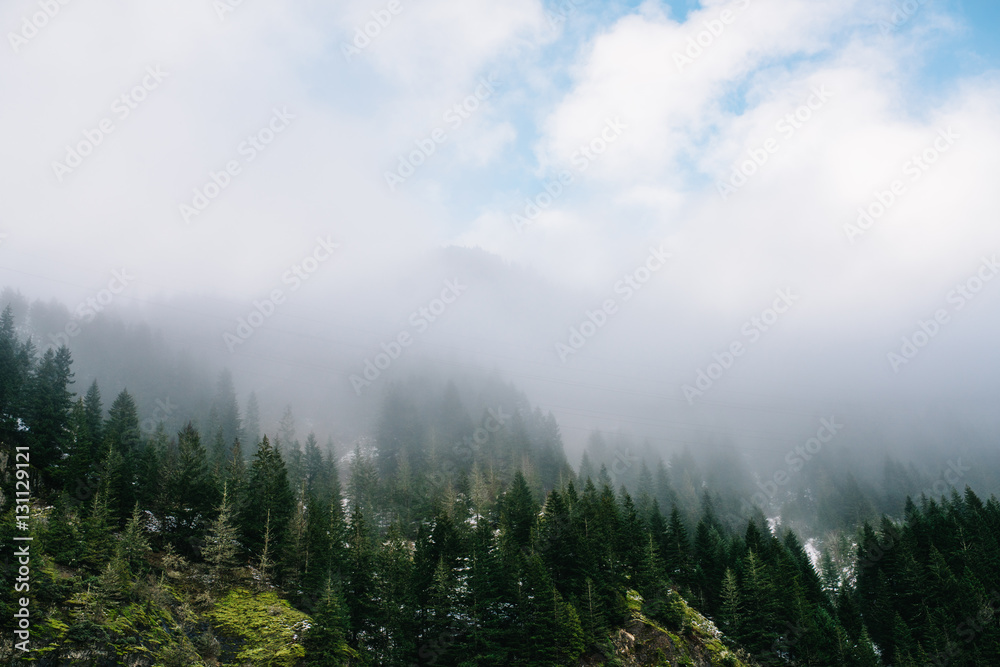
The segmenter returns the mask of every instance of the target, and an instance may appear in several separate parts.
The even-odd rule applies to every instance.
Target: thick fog
[[[200,0],[160,4],[15,1],[0,6],[6,44],[0,57],[0,286],[39,349],[66,343],[74,355],[77,394],[96,378],[108,398],[128,386],[148,419],[192,377],[210,396],[220,371],[230,369],[242,407],[253,390],[262,404],[264,430],[273,430],[290,404],[299,428],[344,446],[368,433],[389,385],[496,376],[556,418],[574,466],[592,432],[624,433],[667,457],[680,450],[778,461],[819,434],[832,456],[863,465],[890,455],[921,461],[933,476],[958,454],[971,466],[996,448],[1000,314],[1000,259],[998,15],[991,3],[778,0],[675,2],[356,0],[291,4]]]

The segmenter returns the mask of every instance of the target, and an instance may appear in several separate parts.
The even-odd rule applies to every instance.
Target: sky
[[[448,353],[452,334],[491,342],[474,346],[477,363],[500,366],[573,429],[638,425],[666,399],[690,421],[720,419],[717,406],[755,400],[785,407],[802,402],[800,432],[831,405],[861,408],[919,398],[977,423],[997,396],[1000,228],[996,176],[1000,171],[1000,5],[990,0],[754,0],[669,2],[373,0],[283,3],[225,0],[179,0],[170,4],[11,0],[0,5],[0,146],[0,284],[72,305],[111,290],[116,305],[191,318],[212,335],[211,347],[226,364],[237,317],[278,289],[293,304],[266,325],[276,341],[312,317],[351,340],[334,373],[340,393],[357,396],[349,378],[438,293],[413,289],[442,248],[464,248],[530,277],[537,302],[527,306],[502,288],[478,303],[470,289],[419,354]],[[572,346],[574,327],[599,320],[608,299],[615,307],[579,349]],[[584,390],[594,387],[642,394],[624,406]],[[235,344],[264,356],[264,337]],[[649,279],[630,293],[626,276]],[[489,272],[470,267],[469,281]]]

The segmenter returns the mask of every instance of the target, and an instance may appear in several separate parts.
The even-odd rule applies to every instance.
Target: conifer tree
[[[71,432],[70,423],[73,393],[68,388],[72,384],[71,357],[68,347],[62,346],[56,351],[46,350],[31,379],[25,418],[34,467],[42,471],[44,480],[51,482],[62,477],[58,468],[63,455],[71,449]]]
[[[251,391],[247,401],[247,403],[241,436],[241,441],[247,443],[250,448],[255,449],[261,440],[259,404],[255,392]]]
[[[218,491],[217,482],[210,469],[205,449],[201,442],[199,433],[189,421],[177,436],[177,461],[168,474],[166,485],[168,502],[166,511],[172,519],[168,526],[167,533],[180,553],[191,556],[196,553],[207,528],[212,514],[218,503]]]
[[[347,562],[344,571],[344,594],[350,618],[351,645],[357,646],[360,638],[365,634],[373,631],[377,607],[374,598],[376,588],[375,561],[375,549],[361,508],[356,506],[352,510],[348,532]]]
[[[137,503],[116,547],[116,557],[121,559],[130,574],[134,578],[149,570],[149,566],[146,559],[153,552],[146,534],[146,522],[145,515]]]
[[[91,506],[89,515],[83,523],[84,546],[83,562],[93,571],[99,571],[107,563],[113,552],[113,541],[108,508],[111,500],[106,489],[102,489],[97,493]]]
[[[237,539],[237,531],[233,521],[233,510],[228,491],[228,483],[223,488],[222,498],[218,510],[218,515],[209,528],[203,553],[206,562],[210,565],[213,579],[217,586],[222,587],[227,582],[238,563],[237,557],[239,549]]]
[[[235,390],[231,373],[227,370],[223,370],[220,374],[217,384],[216,395],[213,404],[218,420],[218,427],[223,445],[219,452],[224,454],[224,448],[228,446],[242,434],[242,424]],[[216,433],[212,433],[213,439]]]
[[[107,484],[111,484],[109,499],[113,498],[114,502],[109,508],[112,519],[118,526],[123,526],[138,499],[138,489],[140,485],[136,466],[141,440],[140,426],[137,409],[134,400],[126,389],[118,394],[109,411],[108,418],[103,428],[105,442],[104,451],[110,466],[106,468]]]
[[[241,492],[237,523],[240,531],[241,542],[248,553],[257,556],[263,551],[265,532],[265,517],[270,516],[270,547],[272,554],[282,552],[284,545],[289,521],[295,506],[294,496],[289,484],[285,467],[281,454],[271,446],[268,438],[264,435],[247,473],[246,482]]]
[[[504,494],[501,503],[501,527],[502,533],[509,542],[509,548],[518,550],[529,548],[538,513],[538,506],[528,486],[524,476],[520,470],[516,472],[509,488]]]
[[[12,307],[8,304],[0,315],[0,442],[0,446],[12,447],[23,444],[25,433],[19,426],[19,422],[27,414],[29,402],[29,390],[31,382],[31,372],[35,362],[35,348],[30,339],[19,341]],[[14,450],[10,449],[11,455]]]
[[[306,650],[305,661],[307,665],[318,667],[346,667],[357,662],[361,656],[347,643],[350,632],[349,615],[339,586],[335,586],[328,580],[319,608],[313,616],[313,623],[304,637],[303,644]]]

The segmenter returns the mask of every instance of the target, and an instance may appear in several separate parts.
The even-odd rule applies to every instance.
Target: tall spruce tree
[[[290,487],[284,462],[280,453],[270,445],[268,438],[264,436],[249,468],[240,500],[237,523],[240,529],[241,541],[248,553],[258,555],[262,552],[264,544],[265,516],[270,515],[271,542],[270,546],[272,553],[281,553],[284,546],[289,521],[294,510],[294,495]]]

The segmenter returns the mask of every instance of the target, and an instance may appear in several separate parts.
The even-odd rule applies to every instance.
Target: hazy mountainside
[[[646,371],[661,378],[654,390],[626,363],[601,369],[601,344],[625,351],[647,349],[639,339],[619,340],[611,322],[585,349],[587,354],[562,365],[549,344],[565,334],[560,318],[570,323],[596,296],[576,293],[544,281],[530,271],[510,266],[486,252],[451,248],[401,267],[398,276],[371,276],[361,286],[339,282],[332,266],[326,310],[302,310],[292,298],[231,353],[222,337],[246,313],[246,304],[202,297],[116,303],[89,319],[72,317],[81,307],[29,299],[5,289],[0,304],[11,303],[20,335],[31,335],[40,353],[55,343],[69,342],[78,392],[97,380],[107,397],[128,389],[136,402],[143,431],[152,432],[161,420],[167,433],[176,433],[189,421],[213,435],[221,419],[227,421],[224,443],[235,435],[234,409],[257,424],[251,443],[263,431],[276,432],[290,405],[299,433],[316,432],[319,441],[347,450],[359,438],[372,434],[391,388],[405,386],[413,377],[440,388],[452,380],[465,401],[476,393],[480,378],[491,374],[515,381],[535,405],[556,416],[569,459],[575,464],[586,451],[585,475],[596,475],[604,464],[614,489],[624,484],[634,495],[654,477],[661,459],[674,470],[676,496],[656,495],[663,509],[676,502],[687,520],[697,521],[702,493],[725,490],[725,498],[713,498],[721,520],[734,528],[758,508],[811,537],[887,513],[901,514],[906,496],[939,496],[967,484],[983,496],[1000,490],[1000,451],[993,444],[990,425],[968,418],[961,425],[940,417],[940,405],[895,410],[873,405],[869,411],[784,409],[748,404],[706,413],[664,396],[663,383],[673,376],[660,373],[656,357],[643,360]],[[410,323],[449,280],[457,280],[478,297],[469,300],[464,293],[424,330]],[[841,426],[826,444],[815,438],[825,419]],[[412,345],[396,350],[390,346],[401,333],[411,333]],[[493,405],[479,398],[467,408],[475,414]],[[383,369],[388,358],[385,347],[399,354]],[[420,388],[411,392],[423,411]],[[659,344],[672,340],[666,331]]]
[[[269,434],[253,393],[242,410],[230,375],[224,371],[198,414],[208,416],[170,431],[155,409],[144,419],[130,391],[121,390],[107,408],[97,381],[76,393],[72,355],[66,346],[39,352],[7,308],[0,319],[0,433],[3,467],[0,539],[5,549],[0,585],[31,597],[0,600],[7,653],[20,660],[29,645],[40,664],[298,664],[442,665],[709,664],[914,666],[945,659],[957,665],[992,665],[1000,658],[1000,633],[992,622],[1000,591],[1000,501],[983,501],[970,489],[942,500],[906,501],[898,520],[878,516],[876,507],[887,498],[858,483],[805,486],[813,506],[794,518],[810,534],[837,529],[807,543],[761,510],[779,507],[774,498],[753,499],[754,485],[740,459],[678,453],[666,461],[648,447],[634,449],[627,438],[593,433],[578,471],[568,464],[558,423],[498,376],[463,376],[453,383],[429,374],[387,384],[371,433],[345,445],[301,435],[290,407]],[[923,481],[911,467],[890,461],[884,467],[893,493]],[[188,419],[187,406],[170,410],[172,419]],[[947,479],[950,486],[970,472],[960,467]],[[28,491],[11,494],[18,480]]]

